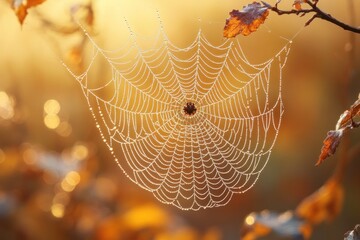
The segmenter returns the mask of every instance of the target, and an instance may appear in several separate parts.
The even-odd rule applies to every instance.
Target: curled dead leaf
[[[11,5],[21,25],[24,21],[28,13],[28,9],[32,7],[36,6],[44,2],[46,0],[12,0],[12,1]]]
[[[343,188],[336,178],[332,178],[326,182],[324,186],[323,186],[317,191],[303,200],[298,206],[296,210],[297,215],[301,217],[307,221],[312,224],[318,224],[326,220],[330,220],[337,216],[341,210],[342,205],[343,201]]]
[[[344,112],[340,117],[336,126],[336,129],[339,129],[343,127],[348,124],[348,123],[352,121],[352,120],[355,116],[359,116],[360,114],[360,98],[359,98],[351,105],[349,109]]]
[[[344,131],[341,129],[339,130],[332,130],[327,133],[327,136],[323,142],[323,146],[318,160],[316,164],[314,165],[318,166],[319,165],[326,159],[330,156],[334,154],[337,148],[338,147],[343,136]]]
[[[327,136],[323,142],[323,146],[319,157],[317,161],[316,166],[320,165],[325,159],[334,154],[336,150],[339,145],[342,138],[345,133],[346,132],[352,129],[360,126],[360,122],[355,122],[354,119],[355,117],[360,116],[360,94],[358,99],[352,104],[348,110],[344,111],[344,113],[340,116],[338,121],[336,125],[336,130],[332,130],[328,132]]]
[[[227,19],[226,22],[223,33],[223,37],[230,38],[237,36],[239,34],[246,36],[257,30],[261,24],[265,21],[269,13],[268,7],[264,6],[257,2],[252,2],[254,3],[246,5],[241,11],[237,10],[230,11],[230,18]]]

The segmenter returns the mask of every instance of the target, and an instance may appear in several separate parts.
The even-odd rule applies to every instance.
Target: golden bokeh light
[[[47,128],[51,129],[55,129],[59,126],[60,122],[60,119],[58,115],[46,115],[44,118],[44,123]]]
[[[245,220],[245,223],[250,226],[254,224],[255,222],[255,217],[251,214],[247,216]]]
[[[53,99],[50,99],[46,101],[44,105],[44,112],[49,115],[56,115],[60,112],[61,106],[60,108],[60,104],[57,100]]]
[[[70,172],[66,175],[65,180],[71,185],[76,186],[80,181],[80,177],[79,173],[75,172],[76,171],[72,171]]]
[[[67,182],[65,178],[61,183],[61,188],[66,192],[71,192],[75,189],[75,185],[72,185]]]
[[[14,115],[14,105],[15,105],[14,101],[6,92],[2,91],[0,91],[0,117],[6,120],[11,119]]]
[[[63,204],[53,204],[51,207],[51,212],[54,217],[58,218],[62,218],[64,215],[65,208]]]
[[[56,129],[60,126],[61,122],[60,117],[59,119],[58,113],[59,113],[61,108],[60,104],[57,100],[53,99],[48,99],[44,104],[44,112],[45,114],[44,119],[44,123],[47,128],[52,129]]]
[[[81,144],[79,144],[75,145],[72,149],[71,155],[74,159],[78,160],[82,160],[88,157],[89,150],[88,149],[85,145]]]
[[[34,165],[36,163],[37,155],[36,151],[35,150],[31,148],[26,148],[28,149],[24,150],[23,155],[23,159],[26,164],[30,165]]]
[[[79,173],[75,172],[76,171],[72,171],[68,173],[62,181],[61,184],[61,188],[66,192],[70,192],[74,190],[77,184],[78,185],[81,179]]]

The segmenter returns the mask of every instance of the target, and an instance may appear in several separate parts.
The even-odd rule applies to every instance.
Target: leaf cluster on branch
[[[259,28],[260,24],[265,23],[266,18],[269,14],[269,10],[278,14],[279,15],[297,15],[301,17],[309,14],[313,14],[311,18],[306,22],[305,26],[308,26],[313,20],[317,19],[321,19],[327,21],[344,29],[345,30],[360,34],[360,27],[351,26],[335,18],[318,7],[319,0],[294,0],[293,5],[293,9],[289,10],[283,10],[279,8],[281,1],[282,0],[278,0],[274,6],[273,6],[266,2],[262,1],[261,3],[257,2],[254,2],[245,6],[244,6],[242,10],[234,10],[229,13],[230,17],[226,21],[223,34],[225,38],[230,38],[234,37],[239,34],[246,36],[255,31]]]

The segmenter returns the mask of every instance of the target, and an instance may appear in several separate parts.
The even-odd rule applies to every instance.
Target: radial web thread
[[[194,41],[185,48],[179,48],[170,41],[161,26],[153,46],[147,49],[142,49],[137,42],[137,37],[130,28],[129,41],[119,50],[109,51],[101,48],[85,29],[84,32],[88,38],[93,50],[87,67],[82,74],[77,75],[66,67],[73,76],[79,82],[102,137],[122,171],[136,184],[152,193],[162,203],[175,205],[181,209],[192,210],[226,205],[235,193],[243,193],[253,186],[267,163],[279,131],[283,110],[281,95],[281,76],[290,48],[290,42],[272,58],[260,64],[250,64],[238,40],[225,40],[219,45],[214,45],[199,31]],[[187,103],[193,111],[188,114],[185,110]]]

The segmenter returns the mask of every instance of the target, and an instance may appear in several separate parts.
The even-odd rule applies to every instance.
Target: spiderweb
[[[136,35],[129,27],[129,38],[126,44],[120,49],[110,51],[101,48],[85,29],[83,29],[92,47],[92,52],[86,70],[78,76],[65,66],[80,84],[102,138],[122,170],[134,183],[151,192],[161,202],[174,205],[181,209],[191,210],[226,205],[235,193],[243,193],[253,186],[268,161],[278,133],[283,112],[283,105],[281,97],[281,72],[284,67],[290,47],[290,43],[285,46],[272,58],[260,64],[250,64],[238,40],[224,40],[218,45],[212,44],[204,35],[200,28],[193,42],[184,48],[177,46],[166,36],[162,24],[152,46],[145,49],[140,46]]]

